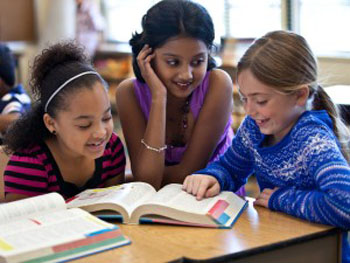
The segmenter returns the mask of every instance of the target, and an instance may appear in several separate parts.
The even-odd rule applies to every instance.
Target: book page
[[[0,225],[14,220],[18,220],[22,218],[25,218],[29,216],[44,213],[48,213],[60,210],[66,209],[65,201],[62,196],[57,193],[50,193],[46,194],[21,200],[5,203],[0,205]]]
[[[182,190],[182,184],[169,184],[164,187],[157,192],[151,199],[144,203],[147,204],[158,204],[188,212],[193,213],[202,214],[206,214],[209,209],[215,204],[217,198],[213,198],[203,199],[200,201],[196,200],[196,197]]]
[[[130,183],[127,183],[111,187],[94,189],[87,190],[79,194],[75,198],[68,202],[67,206],[68,208],[75,207],[82,207],[95,204],[112,203],[117,204],[125,208],[129,215],[130,216],[132,212],[135,208],[149,199],[156,193],[155,189],[150,185],[146,183],[140,182],[134,182]]]
[[[80,209],[69,209],[33,216],[29,218],[16,221],[0,226],[0,254],[14,254],[41,248],[49,247],[54,245],[84,238],[86,235],[108,229],[114,229],[116,226],[103,221]]]

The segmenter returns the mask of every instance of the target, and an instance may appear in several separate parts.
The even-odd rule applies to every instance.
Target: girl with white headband
[[[113,124],[110,103],[105,82],[97,72],[91,66],[80,47],[69,42],[56,44],[43,51],[35,60],[30,85],[33,93],[37,99],[31,111],[12,126],[5,139],[5,150],[12,154],[4,173],[5,189],[5,200],[10,201],[51,192],[57,192],[68,198],[88,188],[105,187],[124,182],[125,157],[123,146],[119,138],[113,131]]]

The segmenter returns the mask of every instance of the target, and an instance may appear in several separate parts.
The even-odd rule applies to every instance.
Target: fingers
[[[140,68],[141,72],[144,72],[148,66],[149,67],[150,67],[150,63],[153,58],[154,58],[154,54],[152,54],[152,48],[148,45],[146,44],[141,50],[138,55],[137,58],[137,62]]]
[[[210,197],[216,195],[220,192],[220,188],[219,184],[215,178],[211,176],[205,175],[190,175],[192,176],[187,176],[184,181],[182,189],[188,193],[195,195],[197,200],[200,200],[204,198],[202,197]]]
[[[182,191],[183,190],[187,192],[187,188],[189,183],[190,178],[189,180],[190,176],[186,176],[183,183],[182,187]]]
[[[260,193],[258,197],[260,199],[268,199],[270,196],[269,192],[266,192],[264,191]]]
[[[254,205],[257,205],[262,206],[268,208],[268,201],[263,199],[256,199],[256,201],[254,201]]]
[[[139,67],[142,76],[145,81],[151,90],[152,96],[152,98],[154,98],[153,96],[160,96],[165,97],[167,93],[166,91],[166,87],[165,86],[159,78],[153,68],[151,63],[154,58],[156,57],[156,53],[149,45],[145,45],[141,50],[138,55],[137,58],[137,63]]]
[[[143,61],[150,53],[151,55],[152,49],[152,48],[148,46],[150,45],[146,44],[141,50],[138,55],[137,58],[138,61]]]
[[[266,188],[261,192],[254,203],[254,205],[258,205],[263,206],[267,208],[268,208],[268,206],[269,200],[271,196],[278,188],[278,187],[273,188],[275,189],[270,189]]]
[[[206,178],[203,180],[198,184],[197,185],[196,190],[193,194],[195,195],[197,200],[202,200],[205,195],[206,195],[207,191],[210,186],[208,181]]]
[[[220,187],[219,183],[214,183],[214,185],[208,189],[205,195],[206,199],[208,197],[210,197],[214,196],[220,193]]]
[[[200,184],[200,181],[202,176],[198,175],[190,175],[185,178],[183,185],[183,190],[184,190],[188,193],[195,195],[197,194],[198,190],[198,184]]]

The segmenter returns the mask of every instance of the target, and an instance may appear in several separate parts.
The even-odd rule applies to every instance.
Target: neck
[[[172,107],[170,108],[175,107],[180,107],[185,104],[188,98],[188,97],[183,98],[179,98],[172,95],[168,92],[167,99],[167,106]]]

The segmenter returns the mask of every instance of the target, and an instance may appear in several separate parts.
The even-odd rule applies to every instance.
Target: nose
[[[180,70],[179,78],[183,81],[192,81],[193,79],[193,70],[191,66],[186,64],[181,67],[181,72]]]
[[[107,129],[103,123],[100,123],[93,132],[92,136],[96,139],[100,139],[104,138],[107,132]]]
[[[244,104],[243,106],[245,111],[247,115],[253,116],[254,115],[256,110],[255,111],[255,107],[248,99]]]

